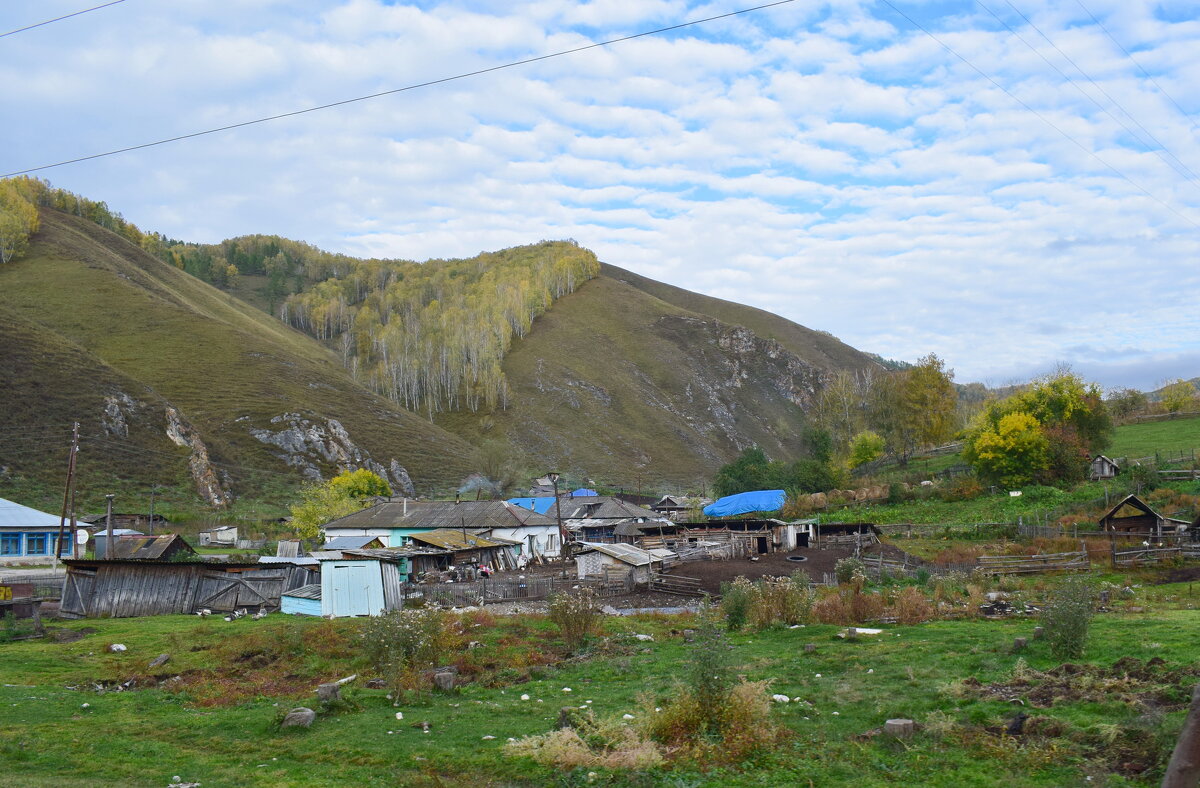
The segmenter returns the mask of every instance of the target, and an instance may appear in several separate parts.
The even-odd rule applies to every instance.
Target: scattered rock
[[[1014,652],[1024,650],[1027,646],[1028,642],[1027,638],[1022,637],[1014,638],[1012,649]]]
[[[386,680],[381,678],[376,678],[368,680],[365,684],[365,687],[371,689],[384,689],[388,686]]]
[[[639,641],[654,641],[653,636],[646,634],[635,634],[635,638]]]
[[[682,632],[682,636],[685,642],[693,642],[695,638],[695,630],[691,629],[684,629]]]
[[[494,740],[496,737],[492,735],[485,735],[481,737],[484,740]]]
[[[1041,639],[1044,635],[1045,630],[1043,626],[1038,626],[1033,628],[1033,639]]]
[[[789,703],[790,701],[789,696],[781,694],[772,694],[772,700],[777,703]]]
[[[403,720],[404,716],[402,712],[396,712],[394,717],[398,720]]]
[[[610,605],[605,605],[600,608],[601,613],[606,615],[615,616],[620,615],[619,611]]]
[[[108,651],[114,653],[119,653],[127,651],[127,647],[123,644],[119,643],[113,643],[108,646]]]
[[[317,688],[316,692],[318,699],[324,702],[341,701],[340,694],[341,685],[337,682],[321,683]]]
[[[170,658],[169,654],[164,653],[155,658],[149,663],[148,668],[153,669],[161,666],[167,662]]]
[[[300,727],[309,728],[315,719],[316,713],[311,709],[303,707],[299,707],[291,710],[285,717],[281,724],[280,728],[295,727]]]
[[[441,671],[433,674],[433,683],[436,688],[443,691],[452,691],[456,685],[456,672]]]
[[[804,645],[803,649],[805,653],[812,653],[816,651],[816,644],[809,643]]]

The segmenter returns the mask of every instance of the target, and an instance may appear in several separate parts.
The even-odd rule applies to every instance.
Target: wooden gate
[[[71,618],[82,618],[89,614],[88,603],[92,598],[96,581],[96,571],[77,568],[70,568],[64,584],[59,614],[64,617]]]

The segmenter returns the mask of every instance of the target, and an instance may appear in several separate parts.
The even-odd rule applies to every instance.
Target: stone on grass
[[[127,648],[124,644],[118,643],[114,643],[108,646],[108,651],[114,653],[126,652]]]
[[[1020,651],[1026,648],[1028,642],[1027,638],[1022,637],[1014,638],[1013,647],[1013,651]]]
[[[434,674],[433,679],[433,683],[439,690],[446,691],[451,691],[455,688],[456,682],[456,674],[447,671],[443,671]]]
[[[772,700],[777,703],[789,703],[790,701],[789,696],[782,694],[772,694]]]
[[[341,685],[336,682],[321,683],[317,688],[316,693],[320,701],[329,702],[341,700],[340,693]]]
[[[281,724],[281,728],[294,727],[300,727],[309,728],[315,719],[316,713],[311,709],[303,707],[299,707],[293,709],[286,715]]]
[[[161,666],[167,662],[170,658],[169,654],[164,653],[156,657],[148,664],[148,668],[153,669]]]

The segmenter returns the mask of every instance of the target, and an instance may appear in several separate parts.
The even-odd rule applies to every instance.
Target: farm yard
[[[1,762],[6,784],[60,786],[105,784],[142,785],[262,786],[363,784],[520,786],[548,785],[890,785],[898,779],[925,785],[1157,785],[1177,735],[1192,688],[1200,679],[1194,644],[1200,593],[1190,580],[1170,583],[1172,569],[1097,574],[1097,587],[1112,589],[1096,618],[1082,659],[1059,660],[1036,634],[1037,615],[981,617],[971,604],[989,592],[1002,594],[1017,606],[1043,607],[1061,580],[1057,575],[866,581],[860,592],[881,600],[872,617],[884,619],[914,588],[927,604],[922,623],[878,623],[879,634],[845,638],[845,620],[826,624],[820,599],[802,624],[753,624],[727,634],[734,672],[789,701],[770,703],[769,716],[783,731],[775,743],[731,764],[714,750],[672,753],[659,765],[631,770],[590,764],[559,768],[540,763],[508,742],[551,732],[564,706],[636,729],[680,692],[701,646],[688,637],[699,626],[696,614],[604,616],[591,636],[572,649],[547,614],[495,615],[488,608],[443,614],[441,661],[457,670],[457,687],[443,692],[418,682],[392,700],[367,652],[365,620],[270,616],[233,620],[184,616],[51,622],[48,638],[0,644]],[[312,728],[279,728],[285,712],[300,705],[318,712]],[[886,719],[912,718],[917,731],[904,741],[879,733]],[[317,701],[317,685],[354,675],[337,701]],[[773,562],[740,562],[779,572],[793,563],[776,554]],[[846,585],[821,591],[828,600],[857,594]],[[1020,733],[1004,732],[1023,714]]]

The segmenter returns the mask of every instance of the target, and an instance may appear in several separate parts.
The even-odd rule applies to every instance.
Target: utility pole
[[[106,530],[105,551],[104,560],[110,559],[111,555],[113,540],[112,515],[112,507],[115,494],[106,494]]]
[[[567,538],[563,527],[561,515],[561,507],[558,488],[559,474],[555,471],[548,474],[553,486],[555,499],[556,519],[561,544],[560,549],[560,557],[567,558]]]
[[[72,531],[71,537],[74,542],[74,515],[72,503],[74,495],[74,476],[76,465],[76,457],[78,450],[78,437],[79,425],[77,421],[73,425],[72,440],[69,452],[67,467],[67,473],[62,510],[57,538],[53,550],[52,567],[56,569],[58,560],[61,556],[62,550],[62,543],[69,507],[71,511]]]

